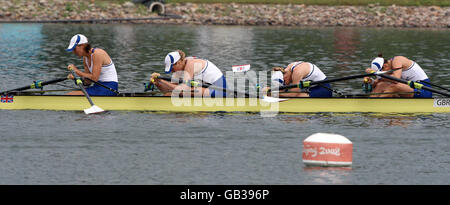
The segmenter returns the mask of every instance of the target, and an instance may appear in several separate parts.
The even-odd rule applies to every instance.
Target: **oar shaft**
[[[78,79],[77,81],[76,76],[77,76],[76,73],[72,70],[70,70],[74,78],[74,80],[75,84],[79,86],[81,90],[84,94],[88,100],[92,107],[93,105],[94,107],[94,104],[86,90],[83,86],[83,83],[80,82],[82,81]]]
[[[320,81],[304,81],[306,82],[300,81],[300,84],[293,84],[285,86],[282,86],[278,88],[280,90],[294,88],[300,87],[299,85],[303,83],[305,83],[308,85],[304,87],[309,87],[313,85],[315,85],[329,83],[340,81],[349,80],[358,78],[362,78],[371,76],[389,73],[391,73],[397,70],[402,69],[400,68],[396,68],[398,69],[394,69],[387,71],[380,71],[371,73],[363,74],[356,75],[338,78],[322,80]],[[271,89],[269,89],[268,92],[271,92]]]
[[[448,89],[444,87],[434,84],[430,82],[419,80],[420,81],[416,81],[423,84],[427,84],[433,86],[444,90],[450,92],[450,89]]]
[[[377,75],[374,73],[370,73],[366,74],[363,74],[350,76],[339,78],[329,79],[318,81],[311,81],[309,84],[309,86],[313,85],[329,83],[339,81],[354,79],[358,78],[362,78],[370,76]],[[300,86],[297,84],[290,84],[292,85],[282,86],[277,89],[281,90],[285,89],[296,88]],[[271,90],[270,88],[268,92],[271,92]]]
[[[211,88],[215,90],[218,90],[224,92],[228,92],[228,90],[226,88],[218,87],[208,83],[203,82],[199,82],[199,85],[204,88]],[[239,95],[237,94],[244,95],[246,97],[258,97],[256,96],[250,95],[250,94],[246,92],[242,92],[236,91],[235,90],[233,91],[235,95]],[[170,83],[171,79],[167,77],[160,76],[157,78],[168,81],[169,81]],[[184,83],[186,82],[180,79],[178,82],[179,83]]]
[[[394,77],[389,75],[383,74],[377,74],[381,77],[395,81],[409,85],[409,81],[408,81]],[[422,86],[421,90],[422,89],[427,90],[433,92],[449,97],[450,97],[450,93],[443,92],[426,86]]]
[[[85,79],[87,79],[100,86],[113,92],[117,94],[118,95],[122,94],[116,90],[109,87],[99,82],[93,80],[89,78],[85,77]]]
[[[36,88],[35,84],[31,84],[33,85],[24,86],[19,88],[17,88],[10,90],[1,92],[2,94],[5,93],[20,91],[29,89]],[[47,85],[57,83],[68,79],[66,78],[59,78],[57,79],[50,80],[48,81],[40,82],[39,84],[41,87]]]

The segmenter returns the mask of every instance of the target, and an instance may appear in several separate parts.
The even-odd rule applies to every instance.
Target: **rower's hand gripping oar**
[[[82,91],[91,105],[91,107],[87,109],[84,110],[85,114],[92,114],[104,112],[104,110],[94,104],[92,100],[87,92],[83,86],[83,83],[80,78],[76,77],[76,72],[75,74],[74,70],[69,68],[74,78],[74,80],[75,84],[79,86]]]

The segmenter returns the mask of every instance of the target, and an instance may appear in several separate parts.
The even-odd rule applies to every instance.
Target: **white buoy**
[[[352,152],[353,146],[352,142],[343,136],[336,134],[321,133],[317,133],[310,136],[304,140],[303,144],[303,148],[302,155],[303,163],[308,166],[352,166]]]

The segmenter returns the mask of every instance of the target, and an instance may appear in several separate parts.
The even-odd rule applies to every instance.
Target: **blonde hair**
[[[284,68],[280,67],[273,67],[272,70],[275,71],[282,71],[280,72],[285,73]]]
[[[186,54],[181,50],[177,50],[177,51],[180,55],[180,61],[184,60],[186,56]]]

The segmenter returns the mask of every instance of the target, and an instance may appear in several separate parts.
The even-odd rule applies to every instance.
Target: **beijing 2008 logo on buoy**
[[[310,136],[304,140],[303,145],[302,158],[305,165],[310,166],[352,166],[352,155],[353,143],[346,138],[340,135],[334,134],[321,133],[317,133]]]

